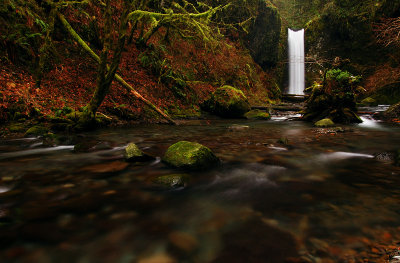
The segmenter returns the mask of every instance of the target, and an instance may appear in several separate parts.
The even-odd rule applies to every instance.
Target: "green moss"
[[[335,124],[331,119],[327,118],[320,120],[315,123],[314,122],[314,126],[321,128],[324,127],[331,127],[335,126]]]
[[[129,143],[127,147],[125,149],[125,157],[128,159],[134,158],[136,157],[140,157],[144,155],[143,152],[139,149],[137,145],[133,143]]]
[[[154,158],[142,152],[137,145],[133,143],[129,143],[127,147],[125,149],[125,157],[127,161],[132,162],[141,162],[153,160]]]
[[[40,136],[44,135],[48,133],[48,128],[47,128],[43,126],[38,125],[30,128],[25,132],[25,136]]]
[[[250,105],[246,97],[242,91],[231,86],[225,85],[225,86],[218,88],[204,104],[204,109],[219,116],[224,117],[242,117],[246,112],[250,111]]]
[[[13,123],[9,124],[8,128],[10,132],[18,133],[25,132],[26,130],[26,126],[24,124],[20,123]]]
[[[377,101],[373,98],[372,97],[368,97],[366,98],[361,101],[361,105],[366,106],[376,106],[378,105]]]
[[[272,118],[271,117],[270,114],[264,111],[260,110],[256,109],[258,110],[253,110],[246,113],[245,116],[248,119],[264,120],[268,120]]]
[[[196,142],[181,141],[176,143],[169,147],[163,158],[164,162],[171,166],[179,168],[194,169],[203,169],[212,167],[219,163],[219,160],[213,153],[210,149]]]
[[[179,106],[174,106],[170,108],[169,107],[168,114],[174,119],[187,119],[198,118],[202,115],[198,107],[197,110],[195,107],[191,108],[187,108],[183,109],[179,108]]]

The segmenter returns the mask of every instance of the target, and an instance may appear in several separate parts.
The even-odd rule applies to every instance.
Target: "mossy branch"
[[[175,125],[178,124],[160,109],[148,100],[145,98],[130,85],[120,76],[117,74],[115,74],[115,78],[119,83],[136,97],[158,113],[170,123]],[[100,58],[86,43],[72,27],[61,13],[58,13],[58,16],[64,27],[69,33],[74,40],[78,42],[78,43],[96,62],[100,63],[101,59]]]

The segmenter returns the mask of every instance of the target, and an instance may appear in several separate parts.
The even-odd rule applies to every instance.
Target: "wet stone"
[[[327,127],[333,127],[335,124],[331,119],[327,118],[316,122],[315,124],[314,122],[314,126],[322,128]]]
[[[149,155],[144,153],[137,145],[133,143],[129,143],[125,149],[125,157],[126,161],[131,162],[142,162],[151,161],[155,159],[155,158]]]
[[[158,177],[154,180],[154,183],[158,184],[158,185],[170,188],[185,187],[188,182],[190,179],[190,175],[186,174],[172,174],[170,175],[166,175]]]
[[[190,169],[207,169],[211,168],[215,166],[219,163],[219,160],[209,148],[198,143],[194,142],[185,141],[181,141],[176,143],[169,147],[162,160],[167,164],[173,167],[179,168]]]
[[[390,163],[395,161],[395,153],[391,152],[380,152],[382,153],[378,153],[374,154],[374,159],[378,160],[378,161]]]

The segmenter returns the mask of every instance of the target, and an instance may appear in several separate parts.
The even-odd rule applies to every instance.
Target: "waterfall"
[[[300,95],[304,95],[305,81],[305,72],[304,49],[304,29],[296,31],[288,29],[288,35],[289,57],[289,87],[288,94]]]

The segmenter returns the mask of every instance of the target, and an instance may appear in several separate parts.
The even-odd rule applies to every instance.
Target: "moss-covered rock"
[[[306,107],[303,113],[303,119],[314,122],[323,119],[328,118],[337,123],[361,123],[362,121],[356,113],[357,111],[355,96],[355,90],[360,79],[360,77],[351,75],[349,72],[338,69],[332,69],[327,72],[322,85],[314,85],[312,93],[306,103]]]
[[[373,98],[372,97],[368,97],[364,99],[359,103],[363,106],[376,106],[378,105],[377,101]]]
[[[129,143],[125,149],[125,159],[130,162],[141,162],[153,160],[154,158],[146,154],[141,150],[139,148],[136,144],[132,143]]]
[[[203,103],[202,108],[205,110],[222,117],[239,118],[243,117],[243,115],[251,109],[248,100],[242,91],[231,86],[226,85],[219,88],[212,94],[210,98]]]
[[[256,109],[257,110],[252,110],[248,112],[244,115],[247,119],[258,120],[267,120],[271,119],[271,118],[270,114],[264,111]]]
[[[190,179],[190,176],[187,174],[169,174],[171,175],[166,175],[158,177],[153,182],[161,186],[171,188],[183,187],[186,186],[186,185]]]
[[[335,124],[331,119],[327,118],[320,120],[315,123],[314,122],[314,126],[323,128],[326,127],[331,127],[335,126]]]
[[[177,168],[192,169],[203,169],[210,168],[217,165],[219,162],[219,160],[213,153],[210,149],[198,143],[194,142],[185,141],[181,141],[176,143],[169,147],[163,158],[164,162],[169,165]]]
[[[40,125],[38,125],[30,128],[25,132],[25,136],[41,136],[47,134],[49,132],[48,128],[45,127]]]
[[[20,123],[12,123],[8,125],[8,128],[10,132],[17,133],[21,133],[26,131],[26,128],[24,124]]]

